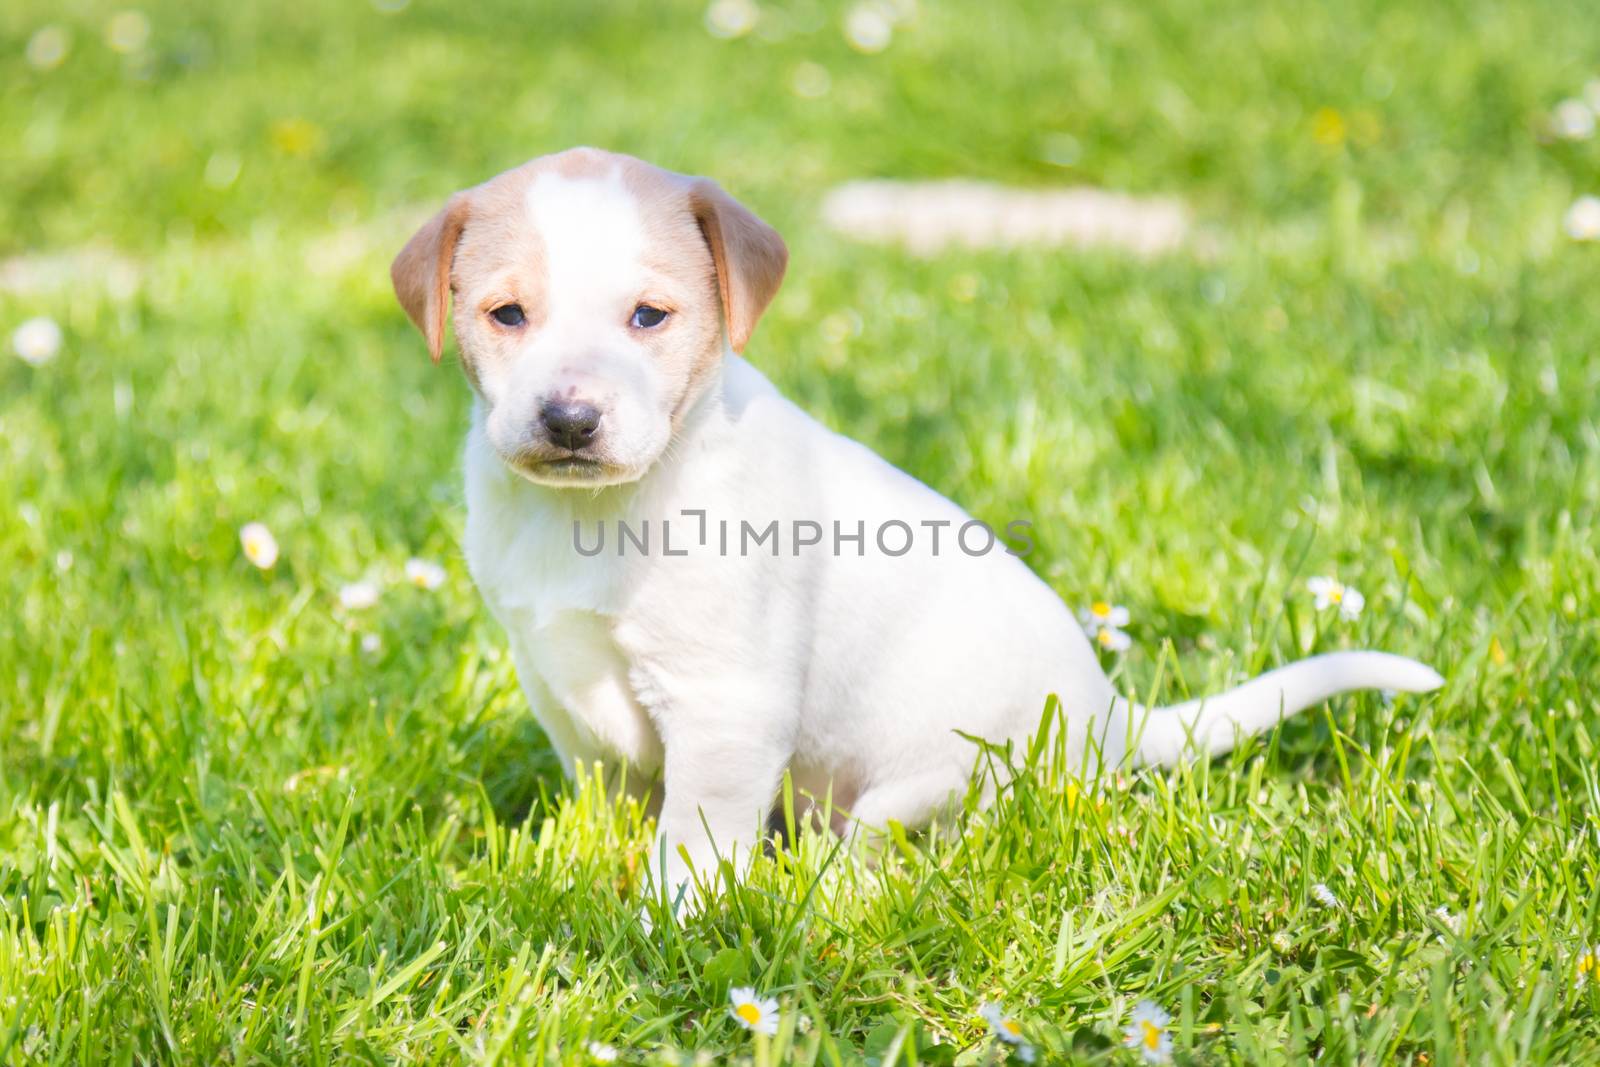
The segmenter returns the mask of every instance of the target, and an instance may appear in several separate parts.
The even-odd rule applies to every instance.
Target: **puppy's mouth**
[[[625,467],[577,452],[560,452],[552,451],[534,455],[525,455],[508,458],[507,463],[510,468],[525,479],[538,485],[563,487],[602,486],[633,480],[634,475]]]

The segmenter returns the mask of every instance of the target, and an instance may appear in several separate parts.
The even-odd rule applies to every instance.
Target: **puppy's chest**
[[[517,522],[503,522],[492,506],[475,511],[470,502],[465,547],[470,570],[489,609],[507,632],[525,688],[548,693],[548,701],[535,700],[535,711],[568,760],[622,757],[646,772],[659,765],[662,745],[651,715],[652,683],[617,638],[628,576],[615,558],[587,557],[574,548],[570,523],[523,514]]]

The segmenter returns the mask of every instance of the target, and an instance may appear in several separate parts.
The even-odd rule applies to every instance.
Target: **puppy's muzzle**
[[[594,443],[600,428],[601,412],[595,405],[579,401],[551,401],[544,404],[540,411],[540,420],[545,434],[551,443],[573,452],[578,452]]]

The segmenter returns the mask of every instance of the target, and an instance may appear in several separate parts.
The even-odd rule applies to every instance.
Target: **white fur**
[[[965,788],[976,751],[961,732],[997,741],[1026,739],[1052,692],[1063,702],[1072,758],[1096,745],[1106,762],[1175,760],[1192,734],[1199,752],[1214,753],[1335,692],[1369,686],[1425,691],[1441,679],[1421,664],[1373,653],[1339,654],[1281,668],[1211,702],[1148,711],[1117,696],[1079,625],[1055,594],[1001,544],[975,557],[955,547],[956,532],[969,518],[960,508],[863,447],[828,430],[782,397],[752,365],[727,351],[706,392],[684,416],[669,447],[637,481],[595,489],[535,485],[503,463],[480,403],[466,444],[467,558],[480,590],[508,634],[523,689],[569,773],[580,762],[628,763],[632,783],[660,782],[659,834],[672,886],[710,868],[713,853],[748,852],[788,768],[801,786],[831,796],[864,824],[923,824]],[[552,267],[551,323],[534,343],[550,348],[534,365],[560,365],[559,350],[617,350],[590,297],[615,292],[634,258],[626,197],[603,185],[542,178],[530,200]],[[780,554],[721,552],[720,522],[784,523]],[[908,554],[887,557],[873,541],[873,532],[892,519],[908,524],[915,534]],[[651,529],[651,553],[617,555],[617,521]],[[821,524],[825,543],[795,553],[786,527],[797,519]],[[868,543],[834,552],[832,522],[864,524]],[[574,545],[574,522],[591,544],[597,522],[607,524],[605,551],[586,557]],[[649,376],[620,357],[604,374]],[[622,411],[608,414],[610,432],[630,432]],[[938,555],[923,523],[943,523]],[[662,522],[670,525],[675,556],[662,552]],[[707,543],[699,544],[699,520],[685,511],[705,511]]]

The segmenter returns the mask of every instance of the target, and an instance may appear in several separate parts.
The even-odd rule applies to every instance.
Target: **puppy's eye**
[[[634,311],[630,321],[632,326],[648,329],[659,325],[669,316],[667,311],[648,305],[639,305]]]
[[[499,306],[490,312],[491,317],[501,324],[508,327],[520,326],[526,321],[523,309],[520,305],[512,303]]]

